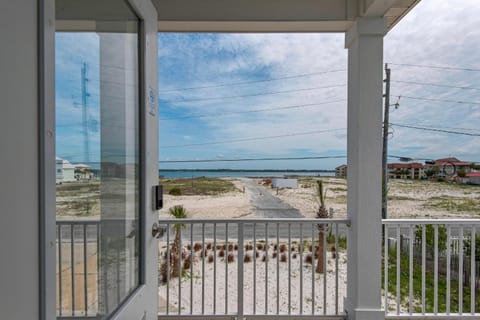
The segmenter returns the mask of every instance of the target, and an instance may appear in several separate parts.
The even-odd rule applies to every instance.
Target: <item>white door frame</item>
[[[139,43],[139,66],[140,84],[139,88],[140,106],[140,136],[141,168],[140,226],[141,244],[140,285],[119,307],[109,318],[114,319],[158,319],[158,314],[158,240],[151,235],[152,225],[158,221],[158,212],[152,207],[153,197],[152,187],[158,184],[158,95],[157,30],[158,26],[156,10],[150,0],[127,0],[140,20]],[[55,21],[55,0],[39,0],[38,21],[38,48],[39,52],[38,69],[39,117],[39,197],[40,201],[39,228],[40,235],[39,248],[40,270],[39,315],[41,320],[48,320],[56,318],[56,282],[55,269],[56,265],[55,234],[56,209],[55,196]]]

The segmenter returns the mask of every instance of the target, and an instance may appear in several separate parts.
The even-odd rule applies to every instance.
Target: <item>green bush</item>
[[[174,187],[170,189],[169,192],[170,195],[178,196],[182,195],[182,193],[181,189],[177,187]]]

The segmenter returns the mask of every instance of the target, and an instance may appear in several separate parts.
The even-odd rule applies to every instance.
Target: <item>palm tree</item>
[[[318,273],[324,273],[324,249],[325,251],[324,244],[324,234],[326,226],[323,224],[319,224],[318,229],[319,227],[319,236],[318,257],[316,271]],[[325,205],[326,190],[323,192],[323,180],[317,181],[318,186],[317,190],[318,194],[317,194],[319,202],[319,208],[316,215],[317,218],[322,219],[328,218],[328,212]]]
[[[180,266],[182,258],[181,237],[181,229],[186,226],[182,224],[174,224],[173,226],[175,233],[175,237],[172,249],[170,262],[171,266],[171,277],[175,277],[180,276]],[[181,205],[177,205],[170,208],[168,213],[177,219],[183,219],[187,218],[187,212],[185,208]]]

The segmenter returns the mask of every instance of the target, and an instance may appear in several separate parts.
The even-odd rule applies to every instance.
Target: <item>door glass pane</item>
[[[56,99],[57,213],[57,316],[76,316],[89,315],[104,319],[118,308],[140,283],[140,178],[139,36],[139,21],[127,2],[115,0],[91,1],[57,0],[56,4],[57,22],[56,45]]]

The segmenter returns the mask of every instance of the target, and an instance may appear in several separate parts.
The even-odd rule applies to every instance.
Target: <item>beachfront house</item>
[[[422,163],[388,163],[388,177],[391,179],[420,179],[424,177],[424,172]]]
[[[458,175],[462,176],[471,172],[473,163],[469,162],[462,161],[454,157],[444,158],[438,159],[433,162],[426,162],[424,168],[425,173],[427,177],[432,177],[451,178]]]
[[[338,177],[347,177],[347,165],[345,164],[343,164],[335,168],[335,176]]]
[[[0,159],[3,171],[0,187],[0,224],[2,228],[0,275],[0,318],[12,320],[91,319],[339,319],[362,320],[399,319],[480,319],[480,311],[461,305],[450,313],[450,299],[446,303],[449,312],[437,309],[440,286],[438,267],[430,272],[434,257],[450,258],[450,253],[439,252],[438,240],[424,255],[414,256],[428,266],[428,287],[435,287],[432,309],[422,298],[413,297],[413,289],[400,291],[400,276],[413,268],[413,254],[401,264],[400,241],[413,252],[414,233],[425,243],[426,226],[432,226],[436,236],[429,235],[428,239],[437,239],[440,226],[448,228],[446,242],[451,243],[451,230],[462,247],[465,233],[474,238],[477,219],[468,222],[428,220],[416,223],[411,221],[381,220],[382,174],[383,38],[420,0],[244,0],[240,1],[218,0],[72,0],[3,1],[0,6],[1,72],[0,143],[4,151]],[[341,219],[247,220],[183,221],[187,229],[175,227],[176,220],[158,221],[158,210],[161,206],[158,188],[158,31],[165,32],[336,32],[345,34],[345,47],[348,51],[348,118],[347,147],[348,217]],[[101,149],[100,207],[86,196],[71,203],[86,211],[99,207],[100,215],[94,219],[55,219],[57,163],[55,156],[55,38],[59,32],[89,33],[98,40],[99,46],[94,52],[98,57],[99,73],[94,80],[99,82]],[[226,254],[220,272],[225,286],[206,291],[200,275],[171,279],[160,286],[159,249],[161,258],[182,257],[169,254],[190,234],[201,242],[205,229],[215,241],[224,241]],[[311,267],[303,266],[295,272],[310,289],[304,296],[306,302],[293,311],[291,289],[298,286],[286,271],[280,279],[280,261],[276,270],[262,273],[252,284],[265,284],[257,291],[243,285],[251,278],[242,255],[258,249],[250,244],[255,241],[268,249],[279,233],[287,240],[283,251],[298,254],[296,265],[305,262],[297,248],[309,237]],[[345,245],[342,253],[327,252],[331,263],[323,265],[328,271],[313,277],[314,265],[318,266],[327,253],[318,249],[318,261],[313,252],[316,244],[327,244],[327,236],[336,246]],[[181,304],[194,295],[198,297],[222,298],[222,309],[186,308]],[[390,238],[395,238],[398,250],[392,271],[389,267],[389,247],[381,245]],[[255,308],[257,301],[267,302],[260,290],[273,291],[275,298],[273,307]],[[229,241],[236,241],[240,264],[229,264]],[[177,300],[170,296],[159,302],[159,290],[171,290],[176,284]],[[246,232],[253,226],[267,240],[262,242]],[[382,269],[386,273],[384,287],[397,286],[382,296]],[[333,269],[339,262],[344,264],[346,277],[339,279],[339,269]],[[470,267],[476,268],[474,244],[470,248]],[[282,302],[274,284],[281,282],[287,289],[281,292]],[[393,271],[399,275],[396,283],[388,280]],[[273,259],[266,258],[264,266],[275,266]],[[458,267],[463,268],[464,256],[460,254]],[[291,307],[281,315],[277,307]],[[281,272],[288,270],[289,263],[283,263]],[[399,303],[410,300],[407,309]],[[426,279],[424,268],[417,272]],[[327,289],[326,277],[333,277]],[[389,295],[398,303],[389,304]],[[475,304],[475,293],[468,298]],[[339,231],[349,235],[340,239]],[[294,241],[297,252],[290,251]],[[177,241],[175,248],[167,241]],[[173,235],[174,228],[183,234]],[[466,277],[469,284],[476,278]],[[382,253],[387,263],[382,266]],[[79,120],[72,113],[72,122]],[[345,284],[345,291],[336,290]],[[189,287],[181,291],[182,283]]]

